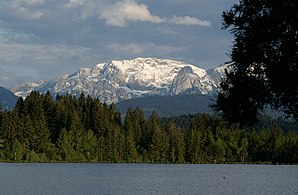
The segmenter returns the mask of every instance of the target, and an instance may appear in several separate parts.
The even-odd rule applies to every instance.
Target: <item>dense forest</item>
[[[201,114],[162,119],[154,112],[147,118],[140,109],[128,109],[125,117],[121,119],[120,113],[116,110],[114,105],[106,105],[96,99],[82,95],[78,98],[71,96],[57,96],[54,100],[49,93],[42,95],[37,92],[32,92],[25,100],[20,97],[13,111],[0,111],[0,160],[6,162],[131,162],[154,163],[286,163],[298,163],[298,133],[274,121],[269,125],[247,128],[242,128],[238,125],[229,125],[219,117],[205,114]]]

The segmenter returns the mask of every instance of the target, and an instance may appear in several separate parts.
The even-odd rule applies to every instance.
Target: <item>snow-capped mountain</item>
[[[96,65],[94,68],[83,68],[74,74],[66,75],[51,81],[40,81],[36,83],[21,84],[11,89],[17,96],[25,97],[33,90],[43,93],[50,91],[53,95],[60,94],[65,94],[78,95],[82,93],[98,98],[102,101],[108,103],[115,103],[123,100],[152,95],[164,95],[195,94],[212,94],[217,92],[220,79],[223,75],[224,66],[216,69],[204,70],[188,63],[167,59],[145,58],[137,58],[132,60],[113,61]]]

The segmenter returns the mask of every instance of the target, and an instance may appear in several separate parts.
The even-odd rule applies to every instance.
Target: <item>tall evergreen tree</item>
[[[232,122],[241,122],[249,125],[255,123],[260,113],[264,108],[269,106],[273,109],[278,110],[282,110],[290,117],[298,118],[298,51],[298,26],[296,21],[298,21],[298,4],[296,0],[284,0],[280,1],[272,0],[240,0],[238,4],[233,6],[230,10],[223,13],[224,25],[224,29],[231,28],[231,31],[234,35],[235,39],[231,55],[232,62],[230,71],[227,71],[227,77],[221,84],[222,89],[218,96],[216,108],[217,111],[222,111],[225,118]]]
[[[127,161],[130,162],[137,162],[138,160],[138,153],[136,145],[136,134],[135,129],[133,124],[138,121],[134,121],[131,108],[129,108],[126,113],[124,122],[125,138],[125,144]]]
[[[41,96],[38,92],[33,92],[29,93],[31,94],[26,98],[25,103],[25,112],[27,112],[31,118],[31,119],[33,123],[34,135],[30,141],[30,144],[33,150],[38,153],[45,153],[47,150],[51,142],[50,141],[50,132],[48,128],[42,104],[42,100]]]
[[[21,96],[16,103],[15,107],[14,108],[14,112],[16,112],[19,116],[23,116],[25,113],[25,105],[24,100]]]
[[[58,152],[62,159],[63,160],[67,162],[76,162],[76,153],[74,149],[74,137],[72,132],[69,133],[65,128],[62,128],[60,132],[60,133],[59,137],[57,141],[58,149],[59,150]]]
[[[177,163],[182,163],[184,162],[185,146],[184,138],[184,134],[182,131],[182,129],[176,127],[176,124],[172,121],[173,122],[170,122],[168,129],[169,127],[169,151],[170,157],[169,155],[170,162]]]
[[[149,118],[147,125],[149,132],[151,132],[151,140],[149,148],[149,153],[153,162],[166,162],[167,156],[168,156],[169,142],[168,136],[166,132],[162,129],[157,113],[153,112]]]
[[[82,146],[85,157],[89,163],[93,161],[93,162],[97,160],[96,155],[97,140],[95,135],[94,135],[93,131],[89,129],[85,134],[83,140],[83,146]]]

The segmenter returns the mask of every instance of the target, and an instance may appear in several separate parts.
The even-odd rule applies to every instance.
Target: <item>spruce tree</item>
[[[184,156],[185,152],[185,145],[184,138],[184,134],[181,128],[177,128],[175,123],[172,121],[171,121],[168,128],[169,128],[168,132],[169,136],[169,161],[173,163],[183,163],[185,158]]]
[[[57,118],[56,108],[51,95],[49,91],[48,90],[46,94],[42,96],[42,105],[44,112],[45,117],[47,124],[47,126],[49,130],[51,135],[51,139],[53,142],[54,144],[57,140],[59,135],[59,131],[56,128]]]
[[[42,100],[41,96],[38,92],[32,91],[27,97],[25,101],[25,112],[27,112],[31,118],[33,125],[34,134],[32,138],[32,139],[29,140],[31,145],[32,149],[33,150],[38,153],[45,153],[50,145],[50,131],[49,131],[44,112],[42,104]]]
[[[153,162],[165,162],[168,150],[168,137],[165,131],[162,129],[159,118],[156,112],[153,112],[149,118],[147,125],[148,130],[151,134],[151,139],[149,147],[149,153]]]
[[[131,108],[129,108],[126,113],[124,123],[125,139],[126,157],[128,162],[137,162],[138,160],[138,154],[136,146],[136,134],[134,126],[135,125],[133,124],[138,122],[134,120]]]

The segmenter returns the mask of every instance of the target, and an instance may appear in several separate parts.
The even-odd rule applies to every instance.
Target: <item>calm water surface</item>
[[[184,194],[288,194],[298,194],[298,166],[291,166],[251,165],[175,165],[145,164],[22,164],[0,163],[0,194]]]

